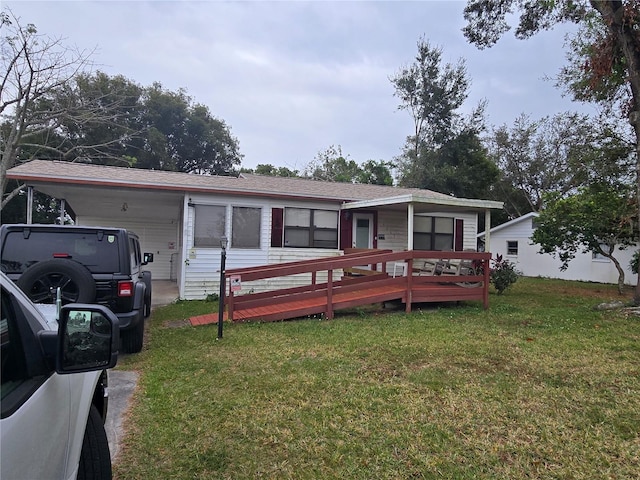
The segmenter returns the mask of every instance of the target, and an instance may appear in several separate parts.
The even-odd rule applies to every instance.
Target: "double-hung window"
[[[454,219],[447,217],[414,216],[414,249],[419,250],[446,251],[454,249]]]
[[[234,206],[232,209],[232,223],[231,246],[234,248],[256,249],[260,247],[261,217],[261,209],[253,207],[244,207]]]
[[[226,206],[216,205],[196,205],[194,215],[194,247],[208,247],[219,248],[221,245],[221,238],[225,236],[226,228]]]
[[[284,212],[284,246],[289,247],[338,249],[338,211],[292,208],[286,208]]]

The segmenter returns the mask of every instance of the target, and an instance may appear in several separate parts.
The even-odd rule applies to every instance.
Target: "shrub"
[[[629,267],[631,271],[634,275],[638,273],[638,263],[640,259],[640,250],[637,250],[633,255],[631,261],[630,259]]]
[[[502,255],[497,255],[495,259],[491,259],[493,264],[490,270],[490,281],[494,286],[498,293],[501,294],[508,288],[517,281],[519,274],[515,268],[515,264],[506,259],[503,259]]]

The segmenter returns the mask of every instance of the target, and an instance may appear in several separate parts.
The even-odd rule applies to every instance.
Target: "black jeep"
[[[139,240],[136,234],[125,229],[87,226],[70,226],[27,224],[3,225],[0,229],[0,255],[2,272],[15,281],[34,303],[55,303],[56,288],[61,287],[62,303],[97,303],[109,307],[117,316],[119,320],[122,351],[129,353],[139,352],[143,347],[144,320],[151,312],[151,272],[142,270],[142,266],[154,260],[152,254],[141,254]]]

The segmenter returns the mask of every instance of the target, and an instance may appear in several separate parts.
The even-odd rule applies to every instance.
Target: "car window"
[[[137,243],[134,238],[129,238],[130,250],[130,256],[131,268],[134,272],[138,270],[141,262],[139,250],[137,247]]]
[[[32,352],[35,335],[25,321],[21,327],[19,323],[21,318],[24,318],[25,312],[20,309],[12,295],[3,288],[1,292],[0,336],[1,342],[0,348],[1,352],[0,395],[1,418],[11,415],[33,392],[46,378],[41,361],[38,354],[31,355],[31,359],[25,354],[26,349]]]
[[[106,273],[119,271],[119,261],[118,238],[115,234],[100,235],[96,232],[60,232],[32,231],[26,238],[22,231],[12,231],[7,233],[2,248],[2,271],[6,273],[22,273],[32,265],[40,261],[49,260],[53,258],[69,258],[80,263],[88,268],[92,273]]]
[[[2,290],[1,305],[0,334],[1,342],[1,387],[0,401],[4,402],[6,396],[13,391],[27,378],[26,371],[26,364],[24,354],[15,322],[15,317],[8,293]]]

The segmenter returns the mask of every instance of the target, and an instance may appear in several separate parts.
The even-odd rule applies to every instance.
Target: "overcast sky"
[[[400,111],[389,78],[415,59],[418,41],[422,36],[434,46],[442,47],[444,62],[452,63],[464,58],[472,84],[466,110],[470,111],[482,99],[488,100],[488,125],[510,124],[522,112],[536,119],[569,110],[585,111],[584,107],[567,99],[544,77],[556,75],[565,61],[562,31],[546,32],[526,41],[515,40],[510,32],[491,49],[481,50],[467,43],[462,33],[464,1],[269,2],[169,1],[45,1],[3,1],[24,24],[33,22],[41,33],[66,39],[66,43],[85,49],[97,48],[93,58],[99,69],[111,75],[120,74],[144,86],[157,81],[170,90],[185,89],[196,102],[207,105],[214,116],[225,121],[239,141],[244,167],[252,168],[262,163],[302,170],[317,154],[332,145],[340,145],[344,154],[360,163],[369,160],[391,160],[400,153],[407,135],[411,134],[412,122],[408,112]]]

